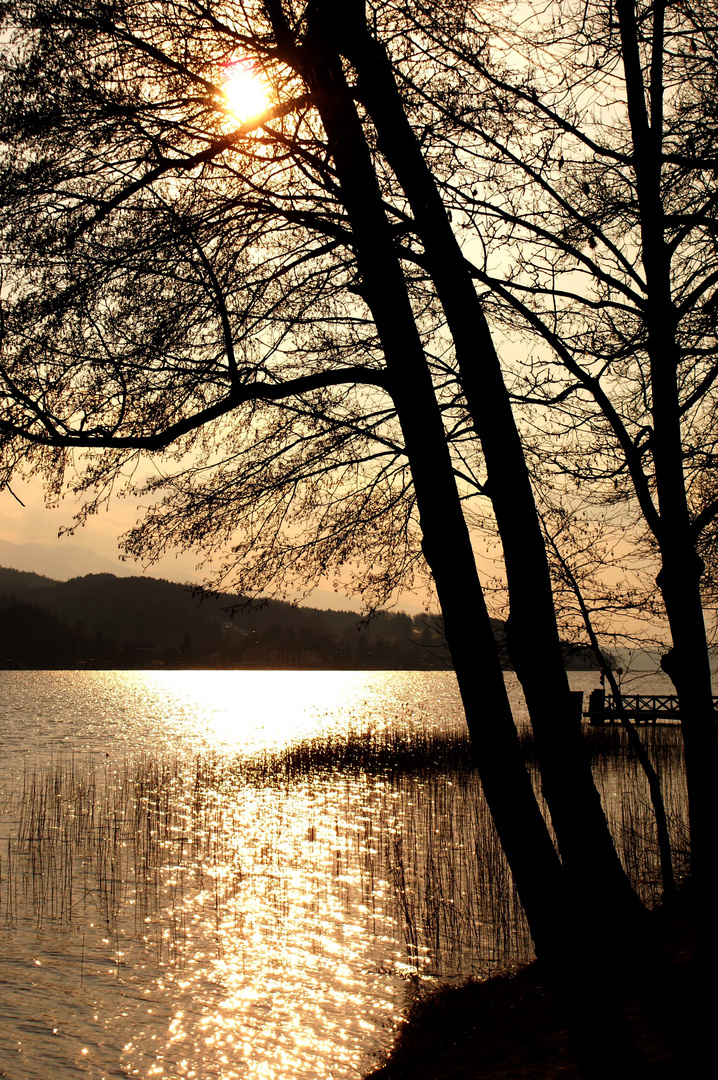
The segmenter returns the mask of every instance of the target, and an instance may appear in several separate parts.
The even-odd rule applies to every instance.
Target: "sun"
[[[250,61],[240,60],[226,65],[224,69],[224,78],[223,91],[229,112],[241,123],[245,123],[262,114],[269,107],[268,88]]]

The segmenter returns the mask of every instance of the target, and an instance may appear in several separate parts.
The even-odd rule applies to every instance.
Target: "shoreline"
[[[581,1080],[557,1006],[541,978],[537,960],[512,972],[499,974],[481,982],[470,979],[462,985],[438,987],[416,997],[397,1033],[393,1044],[373,1070],[364,1074],[363,1080],[556,1080]],[[678,1025],[679,1038],[689,1058],[690,1037],[688,1031],[693,963],[689,922],[684,913],[669,917],[657,912],[663,954],[669,974],[668,993],[660,1004],[671,1011]],[[632,1033],[646,1061],[646,1076],[660,1080],[678,1080],[687,1075],[676,1063],[675,1039],[672,1049],[646,1017],[642,1004],[624,987],[618,971],[615,983]]]

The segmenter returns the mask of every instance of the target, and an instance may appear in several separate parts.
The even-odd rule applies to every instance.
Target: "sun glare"
[[[269,107],[268,88],[250,61],[237,61],[225,66],[223,91],[229,111],[240,123],[245,123],[260,115]]]

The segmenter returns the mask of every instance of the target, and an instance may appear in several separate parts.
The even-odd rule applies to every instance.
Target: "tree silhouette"
[[[433,577],[485,792],[529,919],[536,946],[571,1025],[585,1073],[598,1076],[631,1054],[600,962],[587,978],[580,941],[610,952],[644,936],[645,914],[628,883],[610,838],[569,697],[545,551],[520,434],[476,281],[508,304],[515,298],[508,285],[466,258],[450,215],[456,205],[473,228],[484,203],[470,185],[477,120],[466,106],[466,70],[495,87],[496,132],[480,129],[483,159],[516,121],[507,120],[497,76],[485,73],[486,27],[468,28],[465,6],[376,6],[368,20],[362,3],[228,3],[222,6],[40,1],[6,6],[9,40],[4,63],[3,232],[11,262],[3,296],[3,476],[26,470],[42,473],[57,496],[65,478],[91,514],[146,455],[154,455],[160,475],[138,487],[156,503],[126,539],[127,552],[155,558],[174,545],[228,553],[214,585],[234,584],[251,593],[310,585],[350,562],[359,566],[356,588],[375,607],[427,563]],[[556,843],[550,834],[524,766],[469,532],[466,495],[477,492],[489,504],[501,537],[511,609],[506,643],[527,696]],[[269,92],[266,113],[239,125],[222,93],[223,70],[248,57]],[[511,243],[511,214],[493,212],[485,242]],[[452,86],[449,58],[464,66]],[[533,324],[519,284],[520,312]],[[520,252],[520,270],[530,274],[529,256]]]
[[[599,532],[608,514],[620,513],[624,534],[633,520],[632,543],[655,578],[673,646],[661,660],[681,699],[691,820],[692,876],[705,907],[694,912],[709,984],[718,948],[710,897],[716,890],[715,836],[718,829],[718,748],[701,589],[712,585],[717,503],[715,496],[715,392],[718,348],[715,291],[718,272],[716,241],[716,80],[715,13],[713,4],[620,1],[615,4],[555,5],[530,23],[497,14],[490,56],[481,15],[466,19],[460,6],[450,8],[454,18],[421,19],[442,75],[433,98],[444,145],[455,144],[461,131],[462,173],[443,187],[444,199],[469,230],[479,229],[485,257],[473,260],[473,275],[487,287],[487,308],[512,331],[519,317],[531,342],[528,363],[515,367],[512,389],[532,435],[536,476],[547,511],[593,513]],[[654,580],[637,596],[634,576],[627,610],[656,610]],[[618,608],[615,586],[609,603]]]

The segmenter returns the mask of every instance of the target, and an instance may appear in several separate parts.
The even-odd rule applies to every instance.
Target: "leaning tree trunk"
[[[352,231],[354,248],[361,277],[361,293],[376,322],[414,482],[426,557],[434,576],[483,789],[517,885],[540,960],[564,1012],[584,1076],[599,1078],[620,1068],[623,1075],[640,1075],[637,1056],[622,1016],[613,1003],[601,956],[588,944],[596,928],[574,901],[542,816],[522,757],[494,638],[453,473],[453,467],[428,365],[415,323],[403,273],[393,245],[369,151],[343,74],[341,62],[319,27],[311,25],[303,44],[302,73],[310,86],[326,130]]]
[[[526,462],[496,350],[470,274],[451,227],[440,194],[406,116],[386,52],[367,32],[365,22],[347,21],[335,29],[338,47],[350,60],[358,72],[358,96],[376,125],[379,147],[393,169],[409,201],[426,251],[426,262],[441,301],[454,342],[464,396],[483,449],[487,472],[487,492],[492,501],[503,548],[510,603],[507,638],[510,657],[523,687],[534,732],[543,785],[564,864],[572,876],[581,904],[598,919],[611,945],[635,945],[637,927],[645,920],[645,910],[630,887],[613,842],[592,774],[585,741],[573,710],[557,625],[547,558]]]
[[[539,950],[552,950],[562,933],[557,912],[565,907],[563,873],[525,766],[505,686],[496,643],[487,610],[458,493],[441,416],[401,267],[396,257],[373,166],[338,57],[326,56],[316,32],[305,41],[305,73],[326,129],[352,230],[362,297],[373,314],[384,353],[390,391],[395,402],[413,478],[423,538],[423,551],[433,573],[482,784]]]

